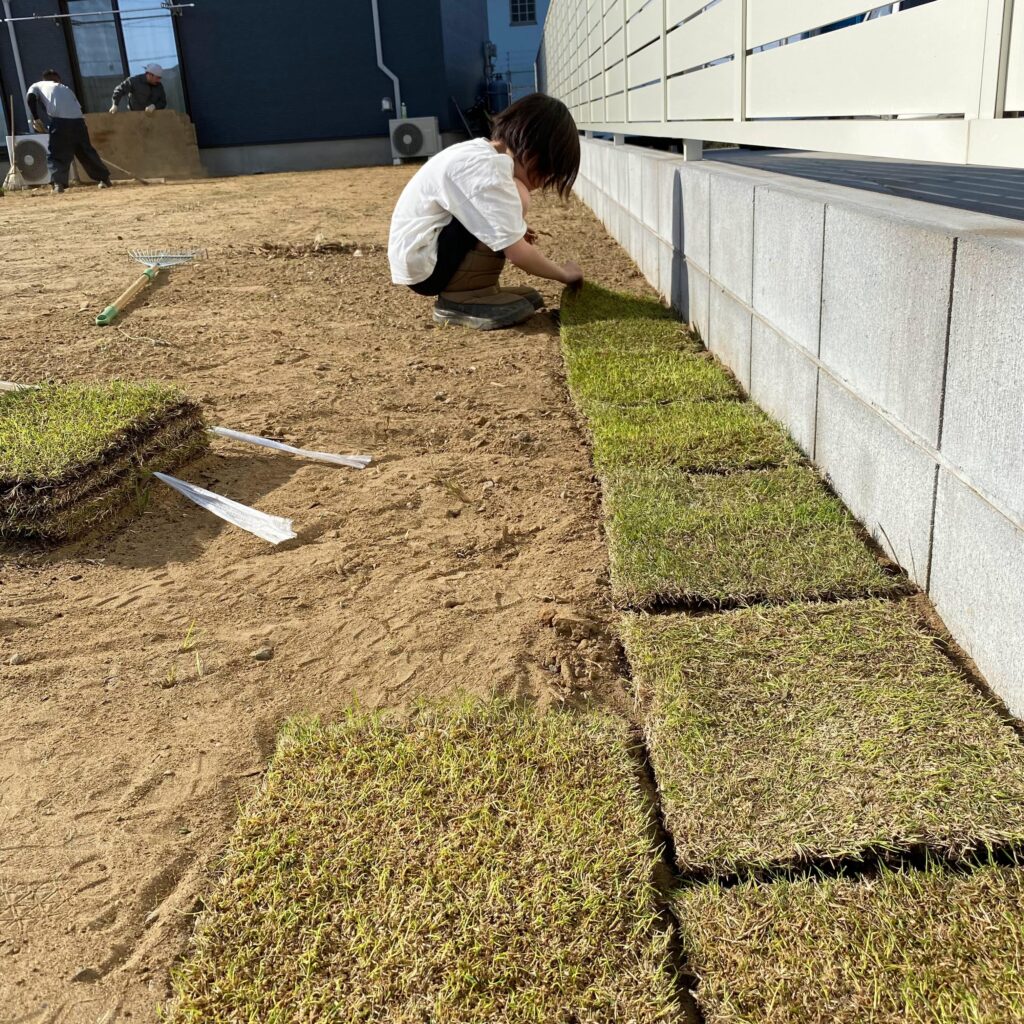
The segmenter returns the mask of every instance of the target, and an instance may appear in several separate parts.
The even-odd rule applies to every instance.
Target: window
[[[510,0],[511,25],[531,25],[536,24],[536,0]]]
[[[112,89],[127,76],[141,73],[147,63],[159,63],[164,69],[163,82],[169,108],[186,111],[178,54],[171,11],[161,9],[155,0],[67,0],[66,4],[76,60],[81,104],[86,112],[104,111],[110,108]]]

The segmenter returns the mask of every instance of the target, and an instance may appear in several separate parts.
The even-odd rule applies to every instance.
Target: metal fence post
[[[747,0],[736,0],[736,35],[734,87],[735,91],[734,100],[734,121],[741,122],[746,121],[746,92],[747,28]]]
[[[1009,52],[1014,6],[1014,0],[988,0],[986,26],[982,52],[978,107],[977,112],[967,112],[981,118],[1003,118],[1005,105]]]

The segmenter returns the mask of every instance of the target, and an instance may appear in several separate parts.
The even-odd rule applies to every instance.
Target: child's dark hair
[[[556,190],[563,199],[568,197],[578,173],[580,162],[580,147],[578,130],[570,111],[560,100],[535,92],[521,99],[496,116],[492,122],[491,141],[501,142],[528,172],[532,180],[541,188]]]
[[[42,75],[42,80],[57,83],[61,83],[61,78],[58,72],[53,69],[46,69]]]

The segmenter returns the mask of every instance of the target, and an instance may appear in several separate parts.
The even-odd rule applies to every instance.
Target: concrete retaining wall
[[[652,285],[695,327],[711,351],[727,363],[756,402],[782,422],[880,544],[932,598],[948,627],[1013,713],[1024,717],[1024,231],[1017,222],[708,161],[690,162],[659,152],[587,139],[576,191],[630,254]]]

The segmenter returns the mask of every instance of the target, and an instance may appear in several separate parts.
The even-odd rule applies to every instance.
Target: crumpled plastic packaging
[[[241,441],[292,454],[311,460],[358,469],[363,469],[371,463],[371,457],[363,455],[347,456],[302,449],[266,438],[237,431],[229,428],[212,427],[209,432],[220,437]]]
[[[180,493],[191,501],[222,519],[275,545],[296,537],[293,527],[293,520],[271,515],[260,511],[215,493],[160,472],[154,472],[154,476]]]

